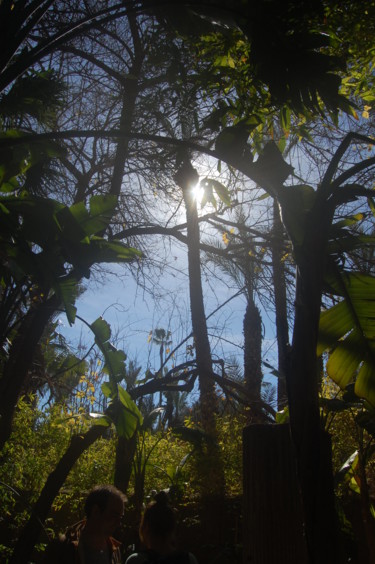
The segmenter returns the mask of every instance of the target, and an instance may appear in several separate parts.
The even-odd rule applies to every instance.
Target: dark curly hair
[[[89,518],[93,507],[97,505],[102,513],[106,509],[108,502],[111,497],[115,497],[122,500],[125,503],[127,500],[126,496],[119,490],[115,487],[111,485],[98,485],[91,490],[88,495],[85,501],[84,509],[86,517]]]

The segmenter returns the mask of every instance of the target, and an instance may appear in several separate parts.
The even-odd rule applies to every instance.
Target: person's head
[[[113,533],[120,524],[124,511],[124,505],[127,497],[119,490],[113,486],[109,485],[99,485],[92,489],[87,496],[84,507],[87,523],[91,528],[96,529],[98,533],[105,535],[109,535]]]
[[[145,511],[142,518],[139,531],[141,539],[147,548],[151,548],[160,551],[167,551],[174,546],[174,539],[177,523],[174,509],[170,506],[167,494],[163,490],[154,496],[154,501],[150,502]]]

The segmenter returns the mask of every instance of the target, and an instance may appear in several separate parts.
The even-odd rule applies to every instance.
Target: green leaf
[[[77,294],[78,282],[75,278],[67,276],[67,277],[57,280],[52,286],[56,293],[60,297],[63,302],[68,321],[70,325],[74,324],[76,315],[77,309],[74,304],[76,300]]]
[[[350,481],[349,485],[350,487],[355,493],[360,494],[360,487],[358,483],[356,478],[353,476]]]
[[[343,227],[347,227],[355,224],[364,219],[364,214],[362,213],[358,213],[354,215],[353,215],[341,220],[334,223],[333,226],[335,228],[339,227],[339,228]]]
[[[280,114],[280,122],[281,126],[284,131],[289,131],[291,123],[291,112],[289,108],[285,106],[281,109]]]
[[[70,241],[75,241],[78,243],[86,237],[86,232],[82,226],[84,220],[88,215],[88,213],[83,202],[81,202],[69,208],[65,207],[57,212],[56,215],[57,220],[61,228],[62,234]]]
[[[128,439],[132,437],[137,430],[140,424],[140,421],[136,412],[123,405],[119,399],[114,399],[111,403],[107,411],[108,414],[111,418],[114,423],[116,427],[117,434]]]
[[[107,241],[106,239],[93,236],[90,240],[89,245],[82,246],[82,253],[86,253],[86,259],[90,264],[106,262],[130,262],[143,256],[142,252],[132,247],[128,247],[123,243],[115,241]]]
[[[215,67],[226,67],[235,68],[235,62],[231,56],[227,55],[222,55],[217,57],[213,63]]]
[[[331,287],[343,296],[342,302],[321,313],[317,354],[321,355],[325,350],[331,349],[327,363],[327,374],[344,390],[350,383],[355,382],[355,394],[367,400],[371,405],[375,405],[375,277],[365,274],[353,273],[346,273],[337,280],[331,281]]]
[[[201,208],[203,209],[207,203],[211,203],[214,207],[216,209],[217,209],[217,205],[216,200],[213,194],[213,192],[212,185],[209,183],[205,186],[202,199],[200,205],[201,203]]]
[[[110,339],[111,335],[111,330],[110,326],[107,321],[105,321],[102,317],[98,317],[90,326],[90,330],[94,333],[97,342],[104,343]]]
[[[24,240],[24,244],[35,243],[44,249],[47,245],[50,249],[58,238],[61,232],[58,224],[56,221],[56,214],[66,207],[64,205],[52,199],[32,197],[28,194],[22,194],[21,196],[14,198],[5,197],[0,199],[11,213],[16,222],[20,224],[19,233]],[[11,228],[15,230],[15,222]],[[21,216],[23,221],[18,221]]]
[[[118,202],[117,197],[112,195],[107,194],[105,195],[96,195],[91,197],[89,205],[90,205],[90,212],[81,224],[82,227],[87,235],[93,235],[102,232],[107,228],[114,213]]]
[[[375,205],[374,200],[373,198],[369,198],[367,199],[368,203],[368,204],[373,215],[375,218]]]
[[[277,144],[277,146],[281,153],[283,153],[286,147],[286,144],[287,140],[285,136],[282,136],[279,140]]]
[[[62,217],[62,225],[66,233],[71,234],[70,238],[75,239],[79,241],[88,236],[94,235],[101,232],[106,229],[113,215],[117,204],[117,200],[116,196],[108,195],[97,195],[90,198],[90,211],[87,210],[85,204],[81,202],[72,205],[69,209],[65,208],[61,213]]]
[[[143,417],[136,404],[132,399],[128,392],[121,386],[118,386],[119,399],[123,406],[128,409],[130,413],[132,413],[137,420],[139,425],[143,425]]]
[[[121,382],[126,376],[126,369],[125,362],[127,357],[124,351],[116,349],[111,343],[106,343],[101,346],[101,349],[104,355],[105,363],[103,370],[117,383]]]
[[[101,389],[104,396],[111,399],[115,399],[117,395],[117,387],[114,383],[110,382],[105,382],[101,385]]]
[[[338,484],[344,480],[348,474],[348,473],[352,473],[358,464],[358,451],[356,450],[344,463],[337,473],[335,475],[335,483]]]
[[[111,421],[109,417],[101,413],[99,413],[89,412],[89,417],[95,420],[95,425],[100,425],[105,427],[109,427],[111,425]]]
[[[116,349],[109,341],[111,334],[111,330],[109,324],[101,318],[99,318],[89,325],[95,336],[95,341],[104,356],[104,365],[103,370],[109,375],[112,382],[115,384],[126,378],[126,370],[125,361],[127,357],[124,351]]]
[[[364,361],[360,369],[355,382],[355,393],[360,397],[367,399],[373,407],[375,404],[375,363],[373,357],[368,360]],[[375,354],[375,345],[373,341],[372,346],[372,350],[374,356]]]
[[[344,335],[349,332],[353,325],[352,315],[345,301],[341,301],[341,302],[322,312],[320,317],[319,334],[319,339],[317,349],[317,355],[320,356],[326,350],[331,347]]]
[[[29,71],[18,78],[7,92],[0,97],[0,115],[7,116],[17,116],[28,115],[34,117],[41,122],[48,122],[49,118],[53,115],[53,110],[61,105],[64,89],[64,85],[58,77],[57,73],[52,70],[43,71],[27,70]]]
[[[275,418],[276,423],[279,424],[283,424],[288,422],[289,420],[289,410],[288,408],[284,408],[283,410],[277,412]]]

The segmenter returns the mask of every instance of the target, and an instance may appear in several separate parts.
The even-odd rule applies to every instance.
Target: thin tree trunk
[[[122,100],[122,109],[120,119],[120,130],[130,134],[133,125],[136,102],[139,92],[138,78],[140,74],[144,58],[144,54],[140,40],[136,20],[134,16],[129,16],[128,19],[132,34],[134,49],[134,55],[132,65],[126,78],[122,82],[123,93]],[[110,193],[118,197],[120,195],[125,166],[129,153],[129,145],[130,137],[124,136],[118,140],[113,172],[111,180]]]
[[[73,466],[83,452],[89,448],[98,438],[103,436],[106,431],[106,427],[97,425],[90,428],[85,434],[73,436],[69,445],[66,451],[53,471],[49,476],[42,490],[38,499],[33,508],[33,512],[28,522],[22,531],[14,550],[11,558],[9,564],[27,564],[30,560],[33,549],[38,539],[44,522],[51,508],[53,502]]]
[[[278,409],[281,410],[287,406],[287,400],[286,376],[288,369],[289,353],[290,349],[289,340],[289,333],[286,290],[285,269],[283,258],[283,251],[284,231],[280,216],[280,212],[278,202],[274,199],[273,206],[273,222],[272,257],[273,283],[274,289],[275,311],[276,334],[278,349],[278,370],[279,374],[278,385]]]
[[[213,376],[212,361],[206,321],[201,276],[201,269],[199,245],[200,238],[197,209],[195,201],[192,194],[189,190],[190,186],[186,186],[183,191],[186,209],[187,225],[188,253],[189,285],[192,323],[196,357],[199,374],[200,397],[202,420],[202,426],[206,432],[216,434],[215,414],[218,406]]]
[[[213,376],[212,360],[207,328],[202,287],[200,253],[199,247],[200,239],[198,216],[195,200],[191,189],[198,180],[198,173],[187,160],[176,174],[176,182],[182,189],[186,209],[187,229],[189,286],[192,324],[197,365],[199,376],[201,425],[204,431],[214,439],[208,444],[204,460],[205,467],[202,471],[202,490],[206,496],[219,496],[223,494],[224,486],[224,474],[219,450],[216,444],[217,432],[215,415],[218,409],[218,403]]]

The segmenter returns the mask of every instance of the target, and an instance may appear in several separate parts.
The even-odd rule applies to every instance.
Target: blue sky
[[[111,325],[114,345],[125,351],[130,360],[135,360],[138,366],[142,366],[142,372],[149,368],[153,371],[158,370],[160,364],[158,347],[147,342],[151,329],[162,328],[171,332],[172,349],[187,338],[191,330],[189,288],[187,270],[187,249],[182,243],[162,240],[158,242],[155,238],[151,241],[150,252],[154,261],[167,265],[165,269],[148,270],[146,262],[145,271],[147,276],[145,283],[149,291],[156,293],[156,298],[142,288],[129,272],[129,267],[112,265],[106,266],[103,272],[94,272],[89,281],[84,281],[88,288],[77,301],[78,315],[84,318],[88,323],[92,323],[97,317],[102,316]],[[239,296],[220,308],[232,296],[238,292],[238,287],[217,268],[210,264],[207,268],[202,270],[202,281],[204,292],[205,306],[213,358],[218,359],[236,357],[239,366],[243,366],[243,320],[246,304],[244,296]],[[262,312],[264,327],[264,336],[263,347],[265,360],[276,367],[275,330],[273,320],[269,318],[270,313]],[[82,332],[85,344],[90,346],[94,339],[84,324],[77,319],[74,325],[70,327],[64,315],[60,315],[61,331],[70,342],[78,342]],[[258,202],[255,195],[251,207],[251,213],[263,219],[264,202]],[[191,339],[179,348],[175,358],[176,365],[187,360],[186,351],[186,344],[193,344]],[[206,232],[204,236],[222,238],[215,229],[212,233]],[[177,223],[185,221],[183,210],[180,210],[181,217],[176,219]],[[200,230],[205,231],[203,224]]]
[[[175,273],[162,278],[164,293],[156,303],[148,294],[140,290],[133,278],[128,275],[125,279],[109,275],[105,284],[89,281],[87,290],[77,301],[77,313],[90,324],[101,315],[111,326],[113,338],[117,348],[124,350],[130,360],[136,360],[138,366],[142,366],[142,373],[148,368],[155,372],[159,367],[159,349],[148,342],[149,331],[159,327],[171,331],[172,342],[171,349],[175,347],[191,333],[188,281],[183,270],[178,278]],[[208,328],[210,333],[213,358],[236,357],[241,367],[243,362],[242,345],[243,340],[242,325],[246,304],[243,296],[238,296],[208,319]],[[224,281],[215,281],[215,297],[209,284],[203,280],[205,295],[206,316],[235,293],[233,289],[229,289]],[[78,342],[81,332],[86,345],[93,343],[93,337],[82,322],[77,319],[74,325],[70,328],[64,314],[60,314],[60,330],[69,341]],[[276,367],[276,355],[274,327],[271,321],[264,315],[265,333],[263,348],[265,359]],[[175,358],[176,363],[186,360],[186,342],[177,352]],[[275,379],[267,377],[267,369],[264,369],[267,382]],[[192,344],[192,338],[187,342]]]

